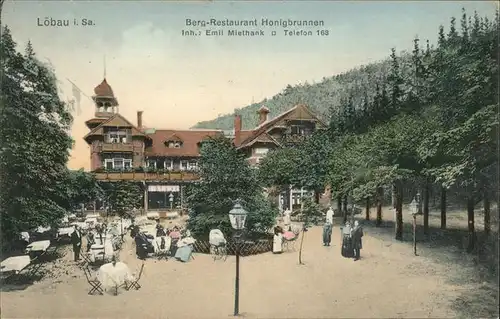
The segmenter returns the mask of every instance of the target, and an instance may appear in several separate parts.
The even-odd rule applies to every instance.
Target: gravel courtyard
[[[245,317],[254,318],[365,318],[456,317],[450,305],[462,291],[472,287],[451,285],[444,279],[449,269],[442,265],[436,264],[424,256],[414,257],[410,248],[405,244],[389,240],[378,239],[370,235],[370,229],[365,229],[361,261],[355,261],[340,256],[340,236],[338,227],[334,227],[332,247],[323,247],[321,241],[321,227],[314,227],[306,233],[303,251],[304,265],[298,265],[298,252],[286,252],[281,255],[266,254],[241,258],[240,311]],[[22,290],[3,288],[1,303],[2,318],[222,318],[232,316],[234,298],[235,258],[230,256],[226,261],[214,261],[208,255],[194,254],[195,259],[185,264],[173,260],[165,261],[147,260],[141,281],[142,289],[135,291],[122,291],[119,295],[87,296],[88,286],[81,270],[75,267],[69,249],[66,256],[49,267],[49,272],[44,279]],[[140,266],[140,261],[136,259],[129,236],[120,258],[134,270]]]

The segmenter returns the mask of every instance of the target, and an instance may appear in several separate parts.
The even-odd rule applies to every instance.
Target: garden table
[[[115,295],[118,291],[118,288],[122,286],[127,287],[127,283],[133,281],[133,277],[129,267],[125,263],[121,262],[116,262],[115,264],[109,263],[102,265],[99,269],[96,276],[98,281],[101,283],[104,289],[111,288],[115,288]]]

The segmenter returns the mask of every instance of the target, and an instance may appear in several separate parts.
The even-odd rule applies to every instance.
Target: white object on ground
[[[100,215],[98,214],[87,214],[86,217],[86,219],[96,219],[100,217]]]
[[[8,272],[15,271],[16,273],[20,271],[30,264],[30,258],[27,254],[22,256],[18,256],[10,257],[1,262],[0,267],[1,268],[0,272],[5,273],[3,272]]]
[[[114,266],[110,263],[105,264],[100,267],[96,275],[97,278],[104,288],[112,288],[123,285],[127,281],[132,281],[133,277],[129,268],[125,263],[121,262],[117,262]]]
[[[212,229],[209,234],[209,243],[212,245],[218,246],[227,242],[221,230],[217,229]]]
[[[49,248],[50,244],[50,240],[44,240],[42,241],[37,241],[33,242],[26,247],[26,251],[28,252],[33,251],[45,251]]]

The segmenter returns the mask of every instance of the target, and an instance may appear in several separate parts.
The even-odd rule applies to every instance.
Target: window
[[[124,167],[124,159],[120,158],[115,158],[117,159],[113,159],[113,163],[114,169],[123,169]]]
[[[164,169],[165,167],[165,161],[161,160],[157,160],[156,163],[156,168],[159,169]]]
[[[105,169],[113,169],[113,159],[105,159]]]
[[[114,158],[110,159],[105,159],[105,168],[108,169],[114,169],[118,170],[123,169],[128,169],[132,168],[132,161],[131,159],[117,158]]]
[[[188,168],[188,161],[182,160],[180,162],[180,169],[183,170],[187,170]]]
[[[130,169],[132,166],[132,160],[130,159],[125,159],[124,162],[124,168],[126,169]]]
[[[149,168],[156,168],[156,160],[153,160],[149,159],[148,161],[147,159],[146,166]]]
[[[108,143],[125,143],[129,142],[130,139],[128,138],[129,134],[130,133],[126,131],[128,130],[115,130],[113,131],[108,131],[105,136],[105,142]]]
[[[164,144],[168,146],[168,148],[181,148],[182,146],[182,142],[178,141],[169,141]]]
[[[255,148],[254,153],[257,155],[264,155],[268,153],[269,149],[267,148]]]
[[[301,204],[301,194],[299,193],[293,193],[292,196],[292,201],[293,205],[297,205]]]
[[[300,126],[294,125],[290,127],[290,131],[291,135],[304,135],[305,133],[305,128],[302,126]]]
[[[198,164],[197,161],[190,161],[188,164],[188,169],[191,170],[196,170],[198,168]]]
[[[165,168],[171,170],[173,170],[174,165],[172,164],[174,164],[172,159],[166,159],[165,162]]]

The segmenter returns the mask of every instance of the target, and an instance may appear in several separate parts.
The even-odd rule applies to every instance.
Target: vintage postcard
[[[145,1],[1,1],[0,207],[1,223],[1,318],[230,318],[498,318],[498,279],[499,5],[494,1]]]

